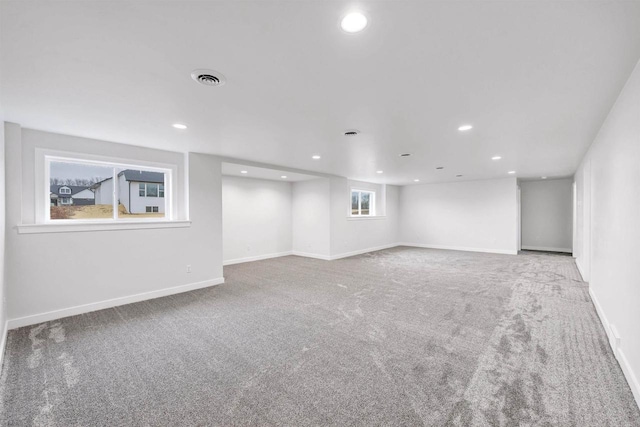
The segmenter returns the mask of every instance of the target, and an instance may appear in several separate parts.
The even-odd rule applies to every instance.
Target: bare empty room
[[[640,426],[640,224],[640,2],[626,0],[475,1],[167,0],[0,0],[0,426]]]

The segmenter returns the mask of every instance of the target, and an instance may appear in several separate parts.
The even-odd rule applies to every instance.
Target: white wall
[[[589,282],[591,295],[610,339],[611,344],[636,398],[640,404],[640,282],[640,167],[640,62],[634,70],[575,175],[578,200],[578,223],[576,241],[578,245],[576,252],[577,260],[583,271],[588,267],[587,278]]]
[[[292,222],[293,250],[296,254],[324,259],[330,259],[331,237],[330,180],[325,178],[293,183]]]
[[[403,243],[410,245],[449,249],[480,251],[513,254],[517,253],[517,183],[514,177],[505,179],[405,186],[400,188],[400,237]]]
[[[6,141],[7,213],[7,252],[7,296],[10,303],[7,313],[13,327],[56,318],[93,308],[119,304],[144,293],[141,299],[222,282],[221,161],[214,156],[190,153],[188,159],[189,194],[185,192],[187,172],[184,154],[143,148],[24,129],[14,124],[7,124]],[[35,176],[34,155],[36,147],[58,150],[116,157],[128,160],[151,161],[178,165],[177,186],[180,190],[181,212],[186,212],[185,200],[189,200],[191,227],[179,228],[19,234],[15,225],[34,223]],[[63,275],[53,273],[68,264],[73,274]],[[192,273],[187,273],[186,265],[191,265]]]
[[[379,249],[396,246],[398,242],[398,187],[348,180],[344,178],[336,177],[330,179],[331,189],[331,238],[330,251],[332,259],[344,257]],[[354,218],[350,216],[351,188],[376,191],[376,217],[360,218]]]
[[[222,176],[223,232],[223,259],[226,264],[261,259],[288,254],[292,253],[292,183],[286,182],[228,176]]]
[[[572,188],[573,179],[551,179],[535,181],[522,181],[521,183],[522,249],[527,249],[566,252],[572,252],[573,202]]]
[[[4,123],[0,120],[0,369],[2,366],[7,333],[6,324],[7,317],[6,312],[7,308],[6,297],[5,264],[6,246],[5,239],[5,140]],[[0,114],[0,119],[2,118]]]

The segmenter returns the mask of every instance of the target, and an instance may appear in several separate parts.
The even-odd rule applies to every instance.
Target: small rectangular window
[[[351,216],[371,216],[375,215],[375,192],[371,191],[359,190],[351,190]]]
[[[146,197],[158,197],[158,184],[152,183],[146,183]]]
[[[134,167],[97,161],[88,161],[45,156],[46,172],[49,178],[47,213],[44,220],[129,220],[154,218],[159,219],[168,219],[167,192],[169,187],[165,187],[172,170],[163,169]],[[151,197],[159,201],[153,201],[156,206],[147,206],[144,200]]]

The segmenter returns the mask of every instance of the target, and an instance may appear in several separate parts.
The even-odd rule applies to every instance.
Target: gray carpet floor
[[[67,318],[10,331],[0,383],[0,421],[2,425],[69,426],[285,425],[528,426],[640,426],[640,413],[607,340],[589,296],[571,257],[530,253],[514,256],[409,248],[396,248],[330,262],[292,256],[225,267],[225,285]]]

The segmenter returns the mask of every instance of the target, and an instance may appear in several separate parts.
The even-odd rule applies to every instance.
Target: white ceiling
[[[315,1],[136,1],[67,2],[1,1],[1,98],[5,119],[32,128],[178,151],[196,151],[377,182],[398,184],[455,180],[458,173],[469,179],[503,177],[512,169],[521,177],[572,175],[640,56],[640,2],[591,1],[351,2]],[[339,29],[340,18],[353,8],[366,12],[370,25],[360,34],[348,35]],[[227,85],[218,88],[202,87],[190,79],[191,70],[211,67],[227,76]],[[342,132],[353,127],[363,132],[356,138],[344,138]],[[469,133],[458,133],[457,126],[468,123],[475,125]],[[177,121],[188,124],[188,131],[177,131],[170,126]],[[414,153],[410,158],[398,158],[400,152]],[[490,161],[493,155],[502,155],[502,161]],[[320,161],[310,159],[316,153],[323,155]]]
[[[279,170],[247,165],[222,162],[222,175],[233,176],[245,178],[262,179],[286,182],[295,182],[316,179],[321,177],[292,172],[283,170]],[[246,170],[246,175],[241,172]],[[286,178],[282,178],[282,176],[286,176]]]

